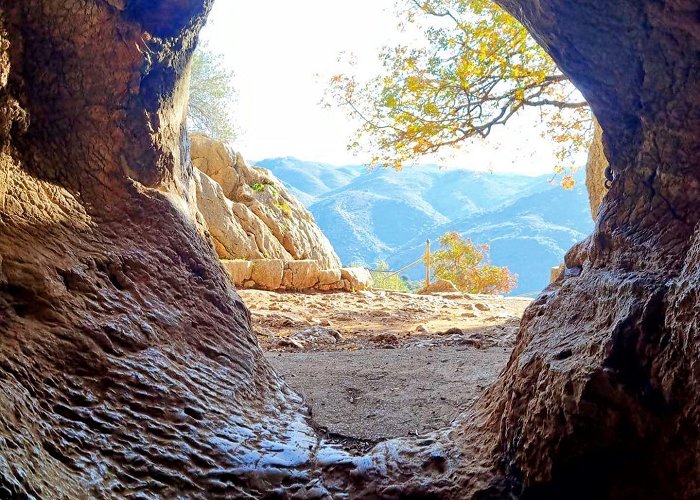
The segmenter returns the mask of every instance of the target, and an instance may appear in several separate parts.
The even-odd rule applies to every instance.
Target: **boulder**
[[[297,261],[290,261],[285,263],[282,285],[287,289],[298,290],[302,290],[312,288],[319,283],[319,263],[314,260],[299,260]]]
[[[282,284],[285,264],[284,261],[277,259],[259,259],[252,262],[251,280],[255,282],[256,287],[262,288],[268,290],[278,290]]]
[[[458,288],[451,282],[444,279],[439,278],[427,287],[422,288],[418,293],[421,294],[426,294],[446,292],[459,292]]]
[[[334,285],[340,282],[342,277],[340,269],[336,268],[337,269],[328,269],[320,270],[318,274],[318,282],[320,286]]]
[[[373,286],[373,280],[369,270],[360,267],[341,268],[341,278],[346,281],[346,289],[353,290],[364,290]]]
[[[252,262],[245,260],[221,260],[223,265],[235,286],[243,286],[245,282],[251,279],[252,273]]]

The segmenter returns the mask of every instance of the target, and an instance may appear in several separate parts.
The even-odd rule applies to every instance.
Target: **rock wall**
[[[188,61],[211,0],[0,0],[0,18],[7,32],[0,35],[0,494],[8,498],[155,497],[234,497],[253,496],[315,498],[334,495],[367,498],[653,498],[700,497],[700,381],[697,309],[700,295],[700,103],[697,98],[700,69],[700,19],[696,2],[637,0],[497,0],[525,23],[583,93],[598,116],[615,182],[600,207],[594,234],[567,254],[565,273],[527,308],[510,362],[495,385],[448,431],[381,443],[365,456],[354,456],[327,443],[310,424],[304,403],[272,372],[251,332],[250,318],[196,221],[195,178],[184,132]]]
[[[366,268],[343,268],[323,269],[318,261],[310,260],[285,261],[278,259],[260,259],[256,260],[223,260],[222,263],[236,288],[250,288],[274,291],[303,291],[307,292],[316,291],[326,292],[333,291],[359,291],[371,288],[373,284],[372,276]]]
[[[598,215],[598,211],[604,197],[607,192],[606,183],[605,171],[608,166],[608,162],[604,150],[602,139],[602,129],[596,120],[594,120],[594,139],[589,149],[589,153],[586,166],[586,186],[588,191],[592,217],[595,221]]]
[[[530,29],[586,97],[602,127],[605,152],[613,172],[613,185],[600,205],[594,235],[567,253],[565,276],[543,292],[526,313],[511,362],[490,396],[494,402],[492,422],[498,424],[504,471],[519,482],[523,493],[539,499],[573,495],[591,498],[662,498],[670,493],[682,499],[700,495],[699,466],[697,366],[698,344],[696,314],[699,284],[697,268],[700,173],[700,103],[697,98],[697,75],[700,70],[700,20],[697,2],[610,1],[600,2],[568,2],[561,0],[498,0]]]
[[[312,215],[294,196],[287,192],[282,183],[267,170],[248,166],[241,155],[231,150],[221,142],[213,140],[201,134],[192,134],[190,138],[192,161],[199,171],[195,173],[197,189],[197,202],[213,240],[218,256],[223,259],[250,259],[317,260],[323,268],[340,268],[340,261],[332,246],[315,222]]]

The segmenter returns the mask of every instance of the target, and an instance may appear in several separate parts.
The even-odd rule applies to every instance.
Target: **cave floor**
[[[349,438],[370,443],[389,438],[421,434],[447,426],[475,400],[482,390],[493,382],[508,360],[511,349],[504,347],[477,349],[473,347],[435,347],[433,348],[373,349],[345,352],[268,353],[268,357],[277,372],[303,397],[311,408],[314,422],[333,438]]]
[[[313,423],[331,440],[353,449],[362,449],[384,439],[425,433],[447,426],[474,401],[481,392],[494,381],[510,356],[521,315],[531,299],[468,295],[461,293],[448,293],[425,296],[401,293],[376,291],[326,294],[277,293],[243,289],[240,294],[251,311],[254,329],[269,361],[290,386],[304,397],[312,411]]]

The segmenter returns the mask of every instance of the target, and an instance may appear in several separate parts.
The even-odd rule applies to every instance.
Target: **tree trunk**
[[[232,496],[261,493],[312,497],[343,491],[361,497],[503,498],[509,495],[527,498],[667,497],[670,490],[680,497],[700,496],[697,314],[700,243],[695,231],[700,211],[700,82],[700,14],[696,1],[608,0],[498,0],[526,24],[588,98],[602,126],[605,149],[616,179],[602,205],[594,234],[567,254],[565,275],[543,292],[527,311],[509,367],[473,410],[451,429],[425,438],[396,440],[381,444],[365,457],[353,457],[327,446],[308,424],[306,407],[268,368],[251,330],[249,316],[193,218],[192,171],[184,125],[188,60],[212,0],[0,0],[4,31],[0,37],[0,497],[161,496]]]

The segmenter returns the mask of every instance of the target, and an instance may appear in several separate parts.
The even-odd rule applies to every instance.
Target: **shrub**
[[[413,292],[407,279],[396,274],[392,274],[386,261],[380,261],[375,264],[375,269],[370,271],[374,282],[374,288],[378,289],[405,292]]]
[[[284,200],[279,203],[276,204],[277,208],[284,214],[289,217],[292,215],[292,211],[290,205]]]
[[[453,282],[458,289],[470,293],[496,294],[509,292],[517,286],[517,275],[511,273],[508,268],[491,265],[488,260],[489,247],[485,244],[476,245],[469,238],[464,238],[455,232],[449,232],[439,238],[440,249],[433,253],[431,257],[432,268],[435,276]]]

